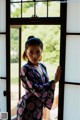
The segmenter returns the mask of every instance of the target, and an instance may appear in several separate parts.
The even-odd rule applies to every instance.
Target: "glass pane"
[[[6,77],[6,36],[4,35],[0,35],[0,77]]]
[[[64,110],[63,108],[64,111],[63,116],[63,120],[80,120],[80,86],[74,85],[65,85],[64,96]]]
[[[43,41],[44,47],[44,51],[42,57],[42,61],[40,61],[46,65],[50,80],[54,79],[55,72],[58,65],[59,65],[59,61],[60,47],[60,26],[58,25],[26,25],[28,26],[23,26],[22,29],[22,48],[21,46],[22,50],[21,49],[23,55],[24,48],[24,44],[27,39],[28,36],[33,35],[36,37],[38,37]],[[60,83],[57,83],[55,93],[55,97],[53,106],[51,110],[49,110],[45,108],[44,110],[43,119],[46,120],[56,120],[54,119],[58,120],[58,102],[59,86],[58,88],[59,84]],[[22,95],[26,94],[25,93],[25,91],[23,87],[22,88]],[[23,61],[23,58],[21,63],[22,65],[23,66],[26,62],[27,61]]]
[[[39,17],[47,17],[47,2],[42,3],[44,2],[36,2],[36,15]]]
[[[66,45],[66,62],[65,77],[65,81],[70,82],[76,82],[80,83],[80,36],[75,35],[71,36],[73,35],[69,35],[67,36]]]
[[[75,33],[80,32],[80,0],[76,0],[75,2],[68,2],[67,7],[67,32],[77,32]],[[71,0],[69,0],[69,1],[70,1]],[[77,1],[77,2],[76,3],[76,1]],[[74,8],[75,8],[75,9],[74,10]],[[75,20],[75,18],[76,18],[76,19]]]
[[[32,17],[34,14],[34,3],[32,2],[25,2],[27,3],[22,3],[22,17]]]
[[[34,1],[41,2],[47,2],[49,0],[36,0]]]
[[[51,0],[34,0],[40,2],[46,2]]]
[[[11,51],[10,54],[11,56],[10,61],[10,65],[11,71],[10,75],[11,79],[10,77],[11,83],[11,120],[16,114],[16,109],[19,98],[19,29],[15,29],[17,28],[13,29],[11,27],[11,32],[10,36],[11,34],[10,41],[11,41],[10,46]]]
[[[33,0],[21,0],[24,1],[35,1]]]
[[[4,0],[0,0],[0,32],[6,32],[6,1]]]
[[[11,17],[14,18],[20,18],[21,16],[21,3],[12,3],[11,6]]]
[[[44,2],[48,0],[35,0],[36,3],[36,1],[39,2]],[[34,3],[34,0],[21,0],[24,1],[33,1]]]
[[[11,2],[17,2],[22,0],[11,0]]]
[[[60,17],[60,2],[49,2],[48,4],[49,8],[48,13],[48,17]]]

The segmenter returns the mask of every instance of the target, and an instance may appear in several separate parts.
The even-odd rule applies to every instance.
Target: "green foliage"
[[[35,5],[31,2],[28,3],[23,3],[22,6],[23,9],[22,10],[23,13],[28,12],[26,11]]]
[[[60,26],[58,25],[27,25],[25,28],[27,29],[24,29],[24,25],[22,28],[22,42],[23,40],[22,49],[22,54],[24,50],[24,44],[27,39],[28,36],[33,35],[36,37],[39,37],[43,42],[44,46],[43,59],[42,59],[45,63],[45,61],[51,63],[55,63],[55,64],[59,63],[59,58],[60,44]]]
[[[19,61],[19,60],[18,56],[11,56],[11,63],[18,63]]]
[[[11,32],[10,37],[11,43],[10,41],[10,46],[11,52],[10,50],[11,58],[11,63],[17,63],[19,60],[19,56],[18,58],[19,52],[19,33],[18,29],[11,29],[10,33]]]
[[[11,6],[12,10],[11,8],[11,17],[15,18],[16,17],[21,17],[21,4],[19,3],[12,3]]]

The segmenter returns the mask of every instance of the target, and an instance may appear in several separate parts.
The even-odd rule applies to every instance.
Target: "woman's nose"
[[[33,55],[33,58],[36,58],[37,56],[37,54],[35,52]]]

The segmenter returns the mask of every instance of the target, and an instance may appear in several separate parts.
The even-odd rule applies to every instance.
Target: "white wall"
[[[6,78],[6,0],[0,0],[0,112],[6,112],[6,98],[3,94],[3,91],[6,91],[6,79],[1,79],[4,77]]]
[[[74,34],[68,35],[70,34],[66,35],[66,53],[65,70],[65,82],[69,82],[80,83],[80,35],[78,34],[72,35]],[[64,107],[63,120],[80,120],[80,85],[74,85],[68,84],[64,84]],[[72,0],[68,0],[67,7],[67,26],[66,24],[67,28],[67,33],[80,33],[80,0],[73,0],[73,3]]]

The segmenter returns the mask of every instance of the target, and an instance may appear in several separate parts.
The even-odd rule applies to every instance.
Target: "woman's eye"
[[[39,50],[34,52],[32,51],[27,52],[31,55],[35,54],[39,54],[37,55],[41,54],[41,50],[40,52]]]
[[[29,51],[29,54],[33,54],[33,52],[31,51]]]
[[[41,51],[37,51],[37,54],[41,54]]]

